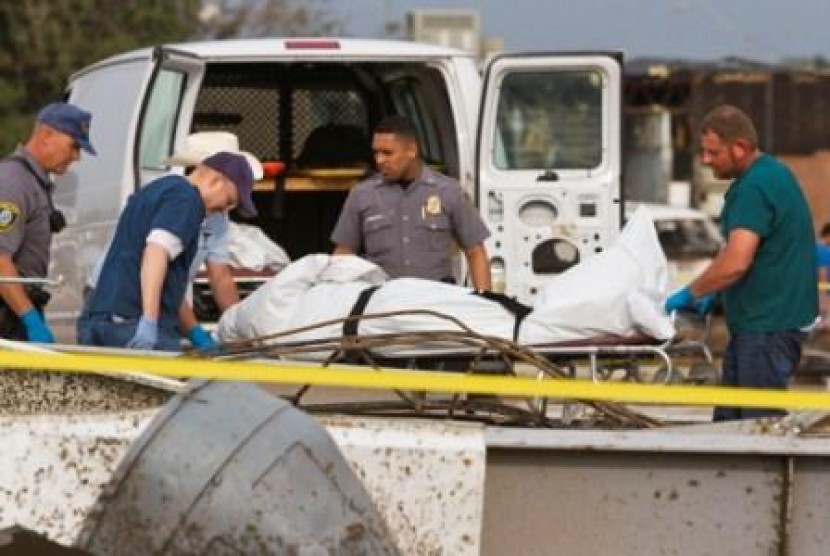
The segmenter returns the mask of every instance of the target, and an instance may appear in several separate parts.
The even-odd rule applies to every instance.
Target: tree
[[[307,0],[303,2],[293,2],[289,0],[249,0],[242,2],[231,0],[206,0],[201,13],[204,38],[219,39],[234,37],[301,36],[318,36],[339,34],[343,30],[340,22],[330,16],[325,8],[326,0]]]
[[[18,141],[25,139],[35,113],[42,105],[60,98],[69,75],[89,63],[121,51],[162,42],[186,39],[198,23],[199,0],[122,0],[116,4],[103,0],[17,0],[0,4],[0,122],[0,147],[5,153]]]
[[[340,29],[338,23],[327,15],[320,0],[201,0],[30,0],[4,0],[0,5],[0,144],[0,153],[9,152],[16,143],[26,138],[38,109],[47,103],[61,98],[69,76],[86,65],[114,54],[142,47],[201,38],[225,38],[241,36],[294,35],[316,35],[334,33]]]

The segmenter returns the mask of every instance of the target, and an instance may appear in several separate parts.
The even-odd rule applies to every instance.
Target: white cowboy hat
[[[190,134],[185,138],[183,149],[174,153],[166,162],[168,165],[179,166],[195,166],[208,157],[219,152],[229,152],[243,155],[249,163],[255,180],[263,179],[263,169],[259,160],[249,152],[240,150],[238,137],[232,133],[224,131],[204,131]]]

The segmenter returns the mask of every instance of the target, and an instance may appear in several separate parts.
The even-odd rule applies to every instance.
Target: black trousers
[[[29,340],[25,327],[16,313],[4,302],[0,301],[0,338],[12,340]],[[43,310],[50,298],[50,294],[40,287],[27,286],[25,289],[30,300],[37,310],[43,313]]]

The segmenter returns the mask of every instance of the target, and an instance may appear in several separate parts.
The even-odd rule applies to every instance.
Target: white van
[[[488,247],[496,286],[527,303],[545,280],[608,246],[621,226],[620,171],[620,117],[621,61],[618,55],[606,53],[503,55],[489,61],[481,78],[473,56],[456,50],[406,42],[341,39],[287,39],[269,38],[181,44],[140,50],[112,57],[83,69],[69,79],[67,99],[93,113],[91,138],[100,154],[84,158],[58,180],[55,199],[70,225],[54,239],[50,275],[66,280],[49,305],[48,317],[60,339],[70,340],[81,302],[84,281],[108,240],[121,209],[130,194],[159,175],[183,169],[166,167],[165,161],[192,131],[223,130],[237,134],[241,147],[266,162],[282,162],[287,170],[257,183],[254,197],[260,213],[254,223],[294,259],[313,252],[330,252],[328,239],[348,190],[372,168],[371,132],[377,120],[394,113],[411,117],[420,132],[421,150],[428,164],[457,179],[470,194],[492,232]]]

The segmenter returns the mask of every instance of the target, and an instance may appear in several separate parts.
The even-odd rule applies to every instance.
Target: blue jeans
[[[94,290],[89,290],[85,287],[84,296],[84,301],[77,321],[76,322],[76,342],[81,345],[93,345],[91,334],[90,316],[89,309],[89,301]]]
[[[101,314],[91,314],[83,311],[77,323],[78,333],[78,342],[87,345],[114,347],[125,347],[135,334],[139,319],[114,319],[111,315]],[[154,349],[164,351],[181,351],[181,341],[177,328],[159,324],[158,339]]]
[[[742,333],[732,334],[724,355],[722,370],[722,385],[752,388],[786,389],[790,378],[796,369],[800,361],[805,334],[799,331],[782,332]],[[756,418],[785,415],[785,411],[774,409],[766,409],[727,407],[714,407],[713,421]]]

